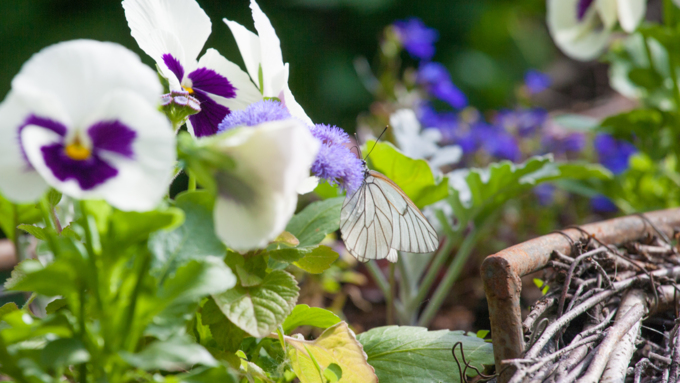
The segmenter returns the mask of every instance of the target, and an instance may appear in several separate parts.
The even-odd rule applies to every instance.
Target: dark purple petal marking
[[[24,149],[22,139],[22,132],[24,128],[30,125],[37,126],[50,130],[56,133],[62,137],[66,135],[67,129],[62,123],[52,120],[48,118],[41,117],[34,115],[29,115],[26,119],[23,124],[19,126],[18,131],[18,137],[20,149],[23,157],[31,169],[33,168],[29,161]]]
[[[226,98],[233,98],[237,95],[235,94],[236,88],[223,76],[211,69],[205,68],[199,68],[187,75],[192,82],[192,89],[196,90],[196,89]]]
[[[584,18],[585,14],[593,2],[595,0],[579,0],[578,4],[577,5],[577,17],[578,21],[580,21]]]
[[[119,121],[116,120],[112,121],[101,121],[89,127],[87,131],[92,141],[93,151],[98,150],[104,150],[116,153],[124,156],[128,158],[133,158],[134,154],[132,146],[137,133]]]
[[[63,182],[69,180],[75,180],[83,190],[89,190],[103,183],[109,179],[115,177],[119,171],[104,161],[94,152],[87,160],[75,160],[66,155],[62,142],[41,147],[41,151],[46,165],[52,172],[57,179]]]
[[[184,69],[179,60],[174,57],[170,54],[163,54],[162,58],[167,67],[172,71],[180,82],[184,79]]]
[[[195,136],[198,137],[213,135],[217,132],[218,126],[225,117],[226,115],[230,113],[230,109],[224,106],[219,104],[213,100],[205,93],[199,90],[194,89],[194,95],[200,102],[201,112],[190,116],[189,119],[193,127]]]

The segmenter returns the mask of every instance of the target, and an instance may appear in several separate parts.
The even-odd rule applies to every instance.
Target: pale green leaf
[[[340,256],[336,252],[329,247],[325,246],[318,246],[309,253],[304,255],[301,259],[297,260],[294,264],[298,267],[310,273],[315,274],[321,273],[330,267],[331,265]]]
[[[299,240],[299,246],[303,247],[317,245],[324,239],[326,235],[339,229],[340,216],[340,212],[344,197],[339,197],[316,202],[309,205],[299,213],[292,217],[285,229]]]
[[[157,341],[150,344],[141,351],[137,353],[120,352],[120,356],[131,365],[144,370],[180,371],[189,369],[198,364],[206,366],[217,366],[218,363],[208,351],[200,345],[193,342],[185,337],[177,337],[164,341]]]
[[[288,333],[298,327],[307,325],[325,329],[338,323],[342,320],[331,311],[321,308],[308,306],[308,305],[303,304],[295,306],[295,307],[291,313],[285,320],[282,325],[284,332]]]

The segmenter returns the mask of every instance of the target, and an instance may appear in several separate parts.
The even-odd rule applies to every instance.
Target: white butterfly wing
[[[417,253],[434,252],[438,246],[438,238],[436,232],[419,210],[393,182],[383,175],[370,170],[361,187],[353,194],[347,196],[342,208],[340,226],[342,237],[349,252],[359,260],[363,262],[373,259],[381,259],[386,258],[392,262],[397,262],[397,250]]]

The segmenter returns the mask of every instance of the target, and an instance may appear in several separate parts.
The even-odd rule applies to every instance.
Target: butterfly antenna
[[[377,143],[386,131],[387,131],[388,127],[387,125],[381,133],[376,140],[375,144],[374,145],[368,153],[364,159],[365,160],[366,160],[373,150],[377,144]]]
[[[355,138],[356,145],[349,150],[355,149],[357,150],[358,158],[360,158],[362,157],[361,152],[359,145],[359,141],[357,133],[356,132],[353,134]]]

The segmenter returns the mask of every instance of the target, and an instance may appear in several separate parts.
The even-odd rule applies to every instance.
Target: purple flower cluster
[[[623,140],[617,140],[613,137],[611,135],[602,133],[596,136],[594,142],[594,147],[598,155],[600,163],[617,175],[622,173],[628,168],[629,158],[638,151],[635,146],[628,142]]]
[[[541,92],[545,90],[550,86],[552,81],[548,75],[544,73],[534,70],[530,70],[526,72],[524,79],[525,85],[530,94],[536,94]]]
[[[468,105],[468,101],[465,94],[453,84],[449,72],[442,64],[434,62],[428,62],[420,65],[417,76],[418,83],[429,93],[435,97],[447,103],[455,109],[462,109]]]
[[[322,144],[316,159],[311,168],[313,174],[320,178],[324,179],[332,185],[338,184],[342,188],[351,194],[359,188],[363,182],[364,166],[361,160],[344,145],[350,142],[349,136],[340,128],[323,124],[318,124],[311,128],[312,135],[320,140]]]
[[[591,207],[594,212],[603,213],[612,213],[618,211],[618,207],[607,197],[603,195],[598,195],[591,198],[590,203]]]
[[[429,28],[418,18],[408,18],[410,19],[395,21],[394,26],[398,37],[404,48],[413,58],[423,60],[430,60],[435,52],[434,43],[439,39],[439,34],[435,29]]]
[[[292,117],[290,113],[280,102],[272,100],[263,100],[249,105],[246,109],[234,111],[226,116],[218,126],[217,132],[221,133],[239,126],[254,126],[266,122],[286,119]]]
[[[528,137],[537,133],[547,120],[548,114],[546,110],[541,108],[533,108],[527,109],[510,110],[506,109],[499,111],[495,118],[495,124],[501,126],[505,130],[521,137]]]

